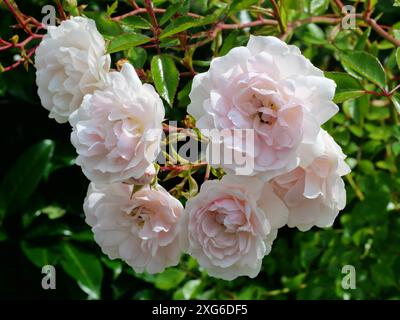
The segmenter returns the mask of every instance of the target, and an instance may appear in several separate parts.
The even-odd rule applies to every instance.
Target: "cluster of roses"
[[[59,123],[69,121],[72,127],[71,141],[78,153],[76,162],[91,181],[84,206],[87,223],[92,227],[96,241],[110,258],[121,258],[138,272],[156,273],[179,263],[181,252],[190,253],[210,275],[229,280],[242,275],[254,277],[259,273],[263,257],[269,253],[278,229],[285,225],[305,231],[313,226],[324,227],[332,225],[339,211],[344,208],[346,196],[342,176],[350,172],[341,149],[320,126],[337,112],[338,108],[332,101],[335,89],[335,83],[328,79],[303,56],[297,47],[289,46],[275,37],[251,37],[246,47],[233,48],[226,56],[213,59],[209,71],[195,76],[193,81],[188,112],[195,118],[199,129],[254,129],[253,153],[246,154],[248,149],[240,147],[229,137],[216,142],[225,150],[243,153],[252,158],[254,165],[249,176],[234,175],[235,164],[220,164],[227,173],[222,179],[204,182],[198,195],[188,200],[185,208],[160,185],[152,183],[155,173],[154,162],[160,150],[164,109],[161,99],[150,84],[142,84],[132,66],[126,62],[119,71],[110,71],[110,56],[105,54],[105,42],[92,20],[80,16],[62,22],[59,27],[50,27],[36,52],[37,84],[42,104]],[[134,185],[144,185],[137,191],[132,193]]]

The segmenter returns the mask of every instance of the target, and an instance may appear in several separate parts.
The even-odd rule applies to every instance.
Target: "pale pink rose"
[[[125,182],[129,184],[140,185],[146,185],[151,183],[155,177],[156,175],[156,170],[153,164],[151,164],[145,171],[145,172],[141,177],[137,178],[131,178],[125,181]]]
[[[133,186],[120,183],[105,185],[97,185],[91,182],[84,204],[84,210],[87,222],[92,228],[95,240],[106,254],[112,259],[120,258],[130,265],[137,272],[147,272],[151,274],[161,272],[168,267],[178,265],[182,248],[179,241],[179,223],[183,213],[183,207],[180,202],[169,194],[163,187],[159,186],[155,189],[145,186],[131,196]]]
[[[78,153],[76,163],[81,166],[84,173],[91,181],[98,183],[111,183],[124,181],[131,178],[138,179],[142,177],[148,168],[155,160],[159,152],[162,133],[162,123],[164,116],[164,107],[159,96],[150,84],[142,84],[131,64],[125,63],[120,72],[110,72],[108,85],[102,90],[98,90],[91,94],[85,96],[82,106],[71,115],[70,122],[73,128],[71,136],[71,141]]]
[[[80,106],[85,94],[92,93],[97,89],[103,87],[108,70],[110,66],[110,56],[105,54],[105,42],[101,34],[97,31],[95,23],[93,20],[82,17],[72,17],[71,19],[63,21],[59,26],[47,26],[47,33],[42,40],[35,53],[36,81],[38,88],[38,94],[44,107],[50,111],[49,117],[54,119],[60,123],[67,122],[70,114]]]
[[[228,280],[245,275],[253,278],[259,273],[263,257],[270,252],[272,243],[277,234],[277,229],[287,222],[287,209],[277,196],[272,192],[264,195],[269,198],[264,200],[262,204],[259,203],[263,182],[253,177],[227,175],[220,180],[214,180],[203,183],[199,194],[187,201],[185,209],[186,213],[182,224],[183,228],[182,234],[187,252],[197,259],[199,263],[212,276]]]
[[[313,150],[307,145],[307,150],[309,154],[317,155],[312,162],[307,163],[308,160],[290,172],[280,175],[267,184],[268,191],[272,188],[275,192],[284,202],[289,209],[288,226],[297,228],[302,231],[308,231],[312,226],[323,227],[328,227],[332,225],[340,210],[344,209],[346,202],[346,194],[344,182],[341,177],[349,173],[350,169],[344,160],[345,156],[340,148],[326,131],[321,130]]]
[[[273,177],[271,173],[297,165],[298,160],[296,152],[301,143],[313,143],[319,131],[319,127],[337,112],[338,108],[332,101],[336,86],[333,80],[325,78],[323,72],[312,65],[310,61],[304,57],[296,46],[288,45],[277,38],[270,36],[251,36],[247,46],[234,48],[226,55],[212,60],[209,71],[195,76],[190,94],[191,102],[187,111],[197,120],[196,124],[199,129],[247,129],[254,130],[254,141],[246,141],[242,145],[229,138],[220,138],[225,153],[243,153],[254,161],[252,175],[262,172],[266,179]],[[234,160],[232,164],[222,161],[221,166],[229,172],[236,171],[238,165]],[[254,144],[254,148],[249,147],[247,143]]]

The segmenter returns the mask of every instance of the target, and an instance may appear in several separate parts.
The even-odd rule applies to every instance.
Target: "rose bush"
[[[2,128],[3,155],[0,206],[1,295],[9,297],[53,297],[135,299],[290,299],[294,298],[323,299],[398,298],[398,211],[399,99],[396,9],[390,2],[352,1],[358,19],[343,15],[343,1],[166,1],[64,2],[57,5],[55,26],[49,14],[43,20],[37,2],[1,1],[2,18],[0,24],[0,102],[8,114]],[[201,128],[255,133],[254,153],[248,140],[235,141],[228,133],[216,146],[255,163],[250,176],[238,175],[236,163],[213,162],[185,147],[207,144],[208,133]],[[57,267],[57,290],[41,290],[36,281],[44,264]],[[341,270],[348,265],[356,267],[356,290],[347,290]],[[61,123],[70,119],[72,124],[59,125],[48,116]]]

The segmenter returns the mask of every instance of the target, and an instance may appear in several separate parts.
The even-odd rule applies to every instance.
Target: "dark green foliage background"
[[[183,256],[180,265],[157,275],[136,274],[122,262],[108,260],[93,240],[90,230],[84,221],[82,206],[88,184],[79,167],[72,165],[76,154],[69,141],[70,128],[68,124],[61,125],[50,119],[37,98],[33,66],[26,72],[22,66],[15,71],[0,74],[1,145],[0,244],[0,298],[61,298],[84,299],[88,298],[119,299],[374,299],[400,299],[400,206],[399,202],[400,178],[398,170],[400,147],[400,127],[394,106],[387,98],[364,94],[357,98],[340,104],[340,111],[325,127],[342,147],[354,172],[345,179],[348,199],[346,208],[338,217],[333,228],[324,230],[315,228],[305,233],[285,227],[280,232],[270,255],[265,258],[261,273],[254,279],[244,277],[228,282],[209,277],[191,257]],[[295,30],[290,42],[299,46],[304,54],[324,71],[343,71],[341,54],[356,47],[378,57],[384,67],[390,90],[398,83],[400,73],[395,61],[395,48],[374,33],[362,35],[367,28],[339,32],[333,41],[327,39],[334,26],[309,24]],[[231,47],[245,44],[249,36],[247,32],[223,30],[220,39],[197,50],[193,59],[209,61],[213,55],[224,55]],[[393,6],[392,0],[377,3],[374,16],[383,13],[379,23],[394,27],[395,35],[400,38],[400,8]],[[183,120],[187,103],[188,78],[181,78],[173,109],[166,106],[168,119]],[[55,264],[57,272],[57,290],[46,290],[41,289],[41,267],[46,264]],[[343,265],[354,265],[357,273],[357,289],[344,291],[341,286]],[[0,8],[0,36],[6,40],[14,34],[9,26],[15,23],[8,11]],[[190,11],[210,16],[219,1],[192,1]],[[41,17],[40,8],[48,1],[18,1],[21,10],[37,18]],[[309,0],[297,1],[297,7],[290,10],[289,21],[312,16],[308,9]],[[258,26],[250,31],[254,34],[277,34],[276,28]],[[104,11],[113,1],[90,1],[92,10],[98,8]],[[361,75],[360,80],[364,88],[377,91],[376,85]],[[9,53],[0,53],[0,60],[5,66],[11,62]],[[148,50],[144,70],[150,70],[150,61],[155,52]],[[332,12],[331,4],[314,15]],[[128,6],[121,1],[117,13],[123,13]],[[157,6],[165,8],[170,5],[165,1],[155,1]],[[118,52],[113,58],[114,62],[128,52]],[[242,1],[242,9],[256,1]],[[165,48],[162,53],[181,55]],[[195,66],[197,72],[207,68]],[[179,71],[188,71],[177,64]],[[362,1],[358,8],[363,11]],[[133,63],[141,62],[132,58]]]

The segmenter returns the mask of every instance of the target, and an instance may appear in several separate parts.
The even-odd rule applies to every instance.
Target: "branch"
[[[340,1],[342,0],[335,0],[336,5],[341,9],[342,9],[343,5],[344,6],[342,2]]]
[[[147,13],[147,9],[146,8],[142,8],[138,7],[136,9],[127,13],[123,14],[119,16],[112,17],[111,19],[115,21],[119,21],[127,17],[136,15],[144,13]],[[166,12],[166,9],[158,8],[153,8],[154,13],[158,13],[161,14]],[[203,17],[199,15],[194,13],[188,12],[186,15],[190,17],[197,18],[201,18]]]
[[[30,59],[30,58],[33,54],[35,51],[37,47],[33,47],[35,48],[30,49],[26,57],[22,58],[13,64],[9,66],[3,68],[2,72],[6,72],[12,70],[16,68],[21,64],[26,61]]]
[[[362,19],[373,29],[381,36],[389,41],[398,47],[400,46],[400,40],[396,38],[384,30],[374,19],[367,16],[368,17],[364,17],[362,14],[358,14],[355,16],[361,19]]]
[[[61,0],[57,0],[56,2],[57,6],[57,10],[59,11],[60,16],[62,20],[66,20],[68,18],[66,18],[64,10],[62,5],[60,1]]]
[[[200,168],[201,167],[206,166],[209,164],[206,162],[202,162],[193,164],[176,165],[172,165],[160,166],[160,172],[172,171],[176,171],[179,172],[188,170],[196,168]]]
[[[161,30],[159,25],[154,11],[153,4],[151,0],[145,0],[145,2],[146,10],[150,17],[151,21],[152,29],[155,40],[156,47],[158,54],[160,54],[159,39],[159,37]]]
[[[10,11],[14,16],[18,22],[19,24],[25,32],[31,35],[33,34],[31,30],[26,26],[26,23],[23,18],[21,14],[21,13],[16,5],[15,6],[11,4],[9,0],[3,0],[5,4],[6,4]]]
[[[223,30],[240,29],[258,26],[263,25],[276,25],[279,23],[275,20],[269,19],[265,19],[261,18],[261,19],[246,23],[240,24],[227,24],[221,23],[217,25],[217,28]]]
[[[273,7],[274,15],[278,22],[279,28],[281,32],[281,34],[284,34],[285,32],[285,27],[282,20],[280,13],[279,8],[275,0],[270,0],[271,3]]]

